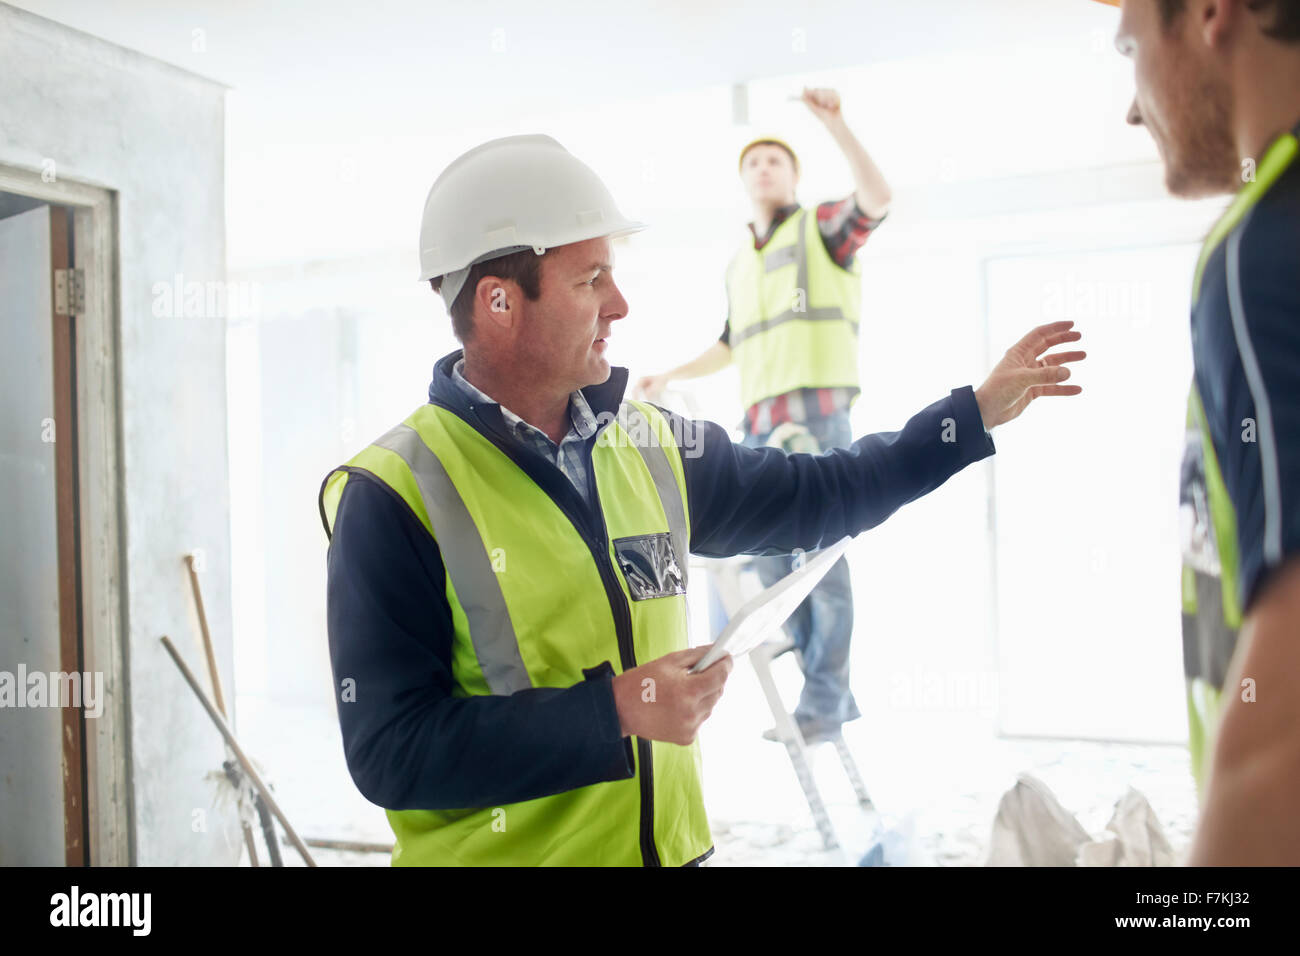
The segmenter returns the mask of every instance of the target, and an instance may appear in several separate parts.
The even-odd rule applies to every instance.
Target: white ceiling
[[[462,93],[473,90],[472,109],[480,114],[485,101],[506,112],[553,106],[555,102],[604,101],[917,56],[996,49],[1035,49],[1084,33],[1114,29],[1114,11],[1084,0],[789,0],[655,0],[613,3],[502,0],[467,3],[421,0],[183,0],[9,0],[17,6],[227,84],[253,102],[270,96],[280,122],[347,122],[362,130],[461,118]]]
[[[1115,10],[1086,0],[656,0],[586,3],[575,0],[366,0],[7,0],[16,6],[226,84],[227,230],[231,267],[409,247],[412,220],[436,171],[467,147],[490,136],[541,130],[553,133],[627,192],[646,184],[626,181],[649,159],[657,163],[659,191],[645,197],[649,211],[673,202],[701,205],[700,192],[674,198],[687,178],[723,177],[709,197],[741,199],[727,173],[734,144],[719,143],[714,122],[701,123],[699,103],[710,103],[722,133],[732,124],[730,85],[755,80],[753,114],[795,136],[813,120],[783,104],[784,78],[840,84],[840,74],[884,64],[878,74],[890,89],[854,88],[845,105],[899,185],[918,177],[929,158],[954,153],[958,172],[982,176],[966,145],[998,128],[1009,156],[1027,153],[1022,140],[1054,113],[1076,115],[1081,107],[1064,93],[1074,67],[1125,88],[1127,67],[1109,45],[1117,23]],[[728,160],[684,169],[677,142],[661,143],[646,130],[674,130],[704,155]],[[1121,129],[1126,92],[1097,103],[1105,130]]]

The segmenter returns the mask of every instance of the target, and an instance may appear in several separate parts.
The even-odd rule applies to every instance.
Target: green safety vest
[[[1227,672],[1243,620],[1238,593],[1238,548],[1236,510],[1227,492],[1199,393],[1193,382],[1187,415],[1188,441],[1184,459],[1182,501],[1196,512],[1190,537],[1184,541],[1182,579],[1183,641],[1192,767],[1200,795],[1204,795]],[[1295,158],[1300,147],[1294,135],[1286,134],[1273,143],[1257,165],[1255,180],[1244,185],[1202,245],[1193,283],[1193,310],[1199,298],[1203,274],[1210,257]]]
[[[861,293],[861,266],[857,259],[848,271],[837,264],[824,247],[815,213],[801,209],[781,223],[760,251],[748,240],[729,263],[726,276],[730,323],[729,344],[740,374],[742,404],[747,409],[760,400],[805,387],[859,387],[858,358],[858,327]]]
[[[321,492],[321,512],[330,533],[350,473],[365,472],[401,496],[439,546],[446,570],[446,594],[454,626],[452,649],[453,696],[508,695],[530,687],[568,687],[585,680],[584,671],[611,661],[616,673],[687,647],[686,579],[689,539],[686,488],[680,453],[667,420],[649,404],[626,401],[593,445],[592,470],[607,534],[598,552],[559,506],[494,442],[449,409],[428,403],[327,477]],[[635,776],[499,807],[385,811],[396,836],[393,865],[683,865],[705,855],[713,846],[703,803],[700,748],[635,738]],[[652,565],[657,561],[672,571],[656,582]]]

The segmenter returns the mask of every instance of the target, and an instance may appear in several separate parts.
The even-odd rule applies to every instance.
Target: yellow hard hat
[[[1105,3],[1105,4],[1117,7],[1121,6],[1120,5],[1120,0],[1097,0],[1097,2]]]
[[[796,153],[784,140],[771,136],[762,136],[751,141],[740,152],[738,163],[738,169],[743,169],[743,161],[746,154],[753,148],[760,145],[774,145],[784,149],[791,157],[797,175],[799,171],[799,161]]]

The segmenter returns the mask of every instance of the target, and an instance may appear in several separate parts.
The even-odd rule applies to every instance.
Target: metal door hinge
[[[80,269],[56,269],[54,273],[55,314],[65,316],[78,315],[84,313],[85,303],[85,290],[84,271]]]

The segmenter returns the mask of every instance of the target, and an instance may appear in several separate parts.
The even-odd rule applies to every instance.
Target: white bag
[[[1173,866],[1176,862],[1174,852],[1146,798],[1131,786],[1117,803],[1104,835],[1094,839],[1060,803],[1045,784],[1028,774],[1021,774],[1014,787],[1002,797],[993,826],[985,866]]]
[[[1080,846],[1089,842],[1090,837],[1073,815],[1062,806],[1045,784],[1028,774],[1021,774],[1015,786],[1002,797],[993,825],[989,849],[984,866],[1074,866]]]

